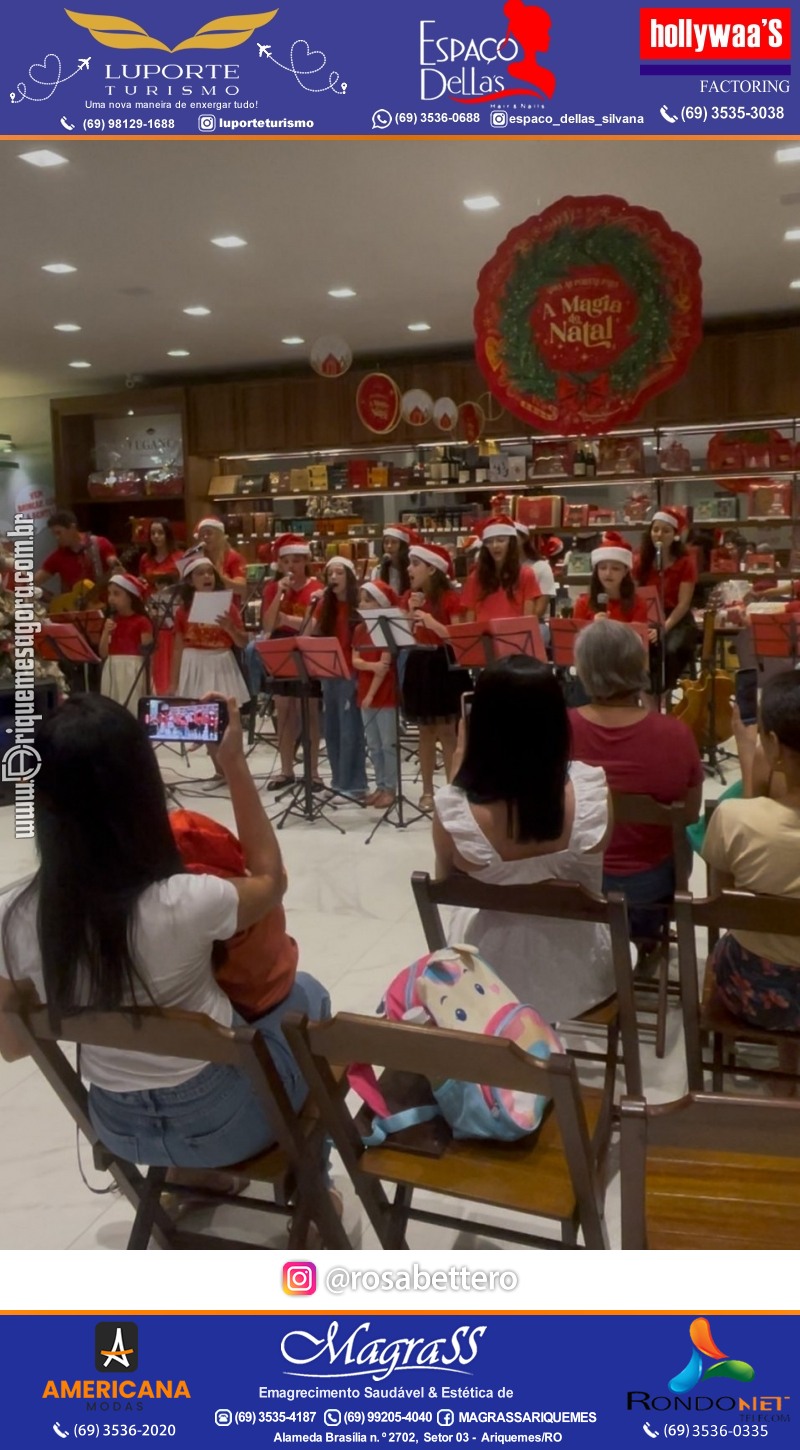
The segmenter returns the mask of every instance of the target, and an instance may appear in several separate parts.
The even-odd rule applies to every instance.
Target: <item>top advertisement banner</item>
[[[800,111],[792,84],[792,7],[692,6],[642,7],[630,0],[599,6],[584,0],[549,0],[545,6],[520,0],[405,0],[401,7],[378,7],[366,0],[337,5],[317,0],[283,0],[274,8],[232,15],[216,0],[175,0],[167,7],[152,0],[119,0],[120,15],[68,8],[54,0],[37,0],[9,11],[3,21],[2,133],[7,137],[299,137],[501,136],[506,137],[779,137],[799,131]]]

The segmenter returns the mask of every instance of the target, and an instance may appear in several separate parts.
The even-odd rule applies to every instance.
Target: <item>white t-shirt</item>
[[[230,939],[237,931],[238,893],[231,882],[209,875],[178,874],[143,891],[133,918],[132,950],[142,978],[157,1005],[204,1013],[225,1027],[233,1021],[231,1004],[214,979],[211,958],[213,941]],[[197,1061],[86,1047],[81,1052],[81,1073],[87,1081],[109,1091],[120,1093],[175,1086],[195,1076],[207,1064]],[[41,958],[36,927],[37,897],[32,896],[13,921],[9,945],[10,969],[3,950],[2,933],[4,918],[19,889],[0,898],[0,976],[32,980],[42,1002],[45,998]],[[152,1005],[143,987],[138,996],[140,1006]]]
[[[542,595],[554,598],[557,592],[557,588],[554,575],[551,566],[545,560],[523,561],[523,568],[531,569],[534,573]]]

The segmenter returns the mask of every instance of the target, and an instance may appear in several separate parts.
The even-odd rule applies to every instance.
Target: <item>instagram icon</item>
[[[290,1295],[310,1295],[316,1292],[316,1268],[313,1263],[305,1262],[290,1262],[283,1265],[283,1293]]]

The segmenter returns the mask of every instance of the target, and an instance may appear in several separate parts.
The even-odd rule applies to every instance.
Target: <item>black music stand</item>
[[[325,813],[324,806],[330,799],[331,792],[327,792],[323,800],[315,797],[310,764],[310,701],[314,694],[313,683],[327,679],[347,679],[350,674],[340,643],[336,638],[300,636],[256,642],[256,649],[269,675],[277,679],[292,679],[300,684],[301,736],[303,759],[303,773],[301,781],[278,795],[279,804],[289,796],[289,804],[271,819],[280,830],[290,816],[296,816],[312,824],[321,819],[345,835],[344,830]]]
[[[429,813],[417,809],[404,793],[402,770],[400,692],[398,680],[395,696],[396,760],[396,793],[394,802],[384,810],[364,843],[369,845],[381,826],[387,823],[397,829],[404,829],[419,819],[428,818]],[[379,611],[362,616],[373,644],[379,647],[384,643],[391,656],[391,665],[397,681],[397,661],[400,651],[409,647],[409,618],[394,610]],[[408,806],[413,814],[408,819],[405,813],[404,806]]]
[[[454,656],[453,666],[459,668],[481,669],[498,660],[520,654],[547,663],[547,655],[538,620],[534,615],[480,622],[454,624],[449,628],[448,637]]]
[[[88,694],[88,669],[90,665],[99,665],[103,662],[88,641],[84,633],[73,623],[58,623],[52,620],[44,620],[41,627],[40,640],[48,649],[41,648],[41,658],[56,659],[59,663],[71,665],[78,664],[83,665],[84,679],[84,689]]]

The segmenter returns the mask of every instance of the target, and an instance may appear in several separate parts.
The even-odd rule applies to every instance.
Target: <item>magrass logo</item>
[[[100,1371],[129,1372],[138,1369],[138,1327],[134,1322],[98,1322],[95,1327],[95,1368]]]
[[[155,49],[172,53],[184,50],[208,49],[217,50],[234,48],[245,43],[253,34],[271,21],[277,13],[276,9],[268,12],[222,17],[201,26],[195,34],[174,46],[170,46],[161,40],[153,37],[139,24],[124,17],[66,11],[68,18],[87,31],[98,44],[115,49]]]
[[[704,1318],[697,1318],[690,1324],[689,1333],[692,1349],[691,1356],[686,1366],[668,1382],[668,1387],[675,1395],[692,1391],[700,1381],[726,1378],[744,1382],[753,1380],[756,1372],[749,1363],[731,1358],[718,1348],[713,1338],[708,1320]],[[707,1365],[706,1360],[714,1361]]]

